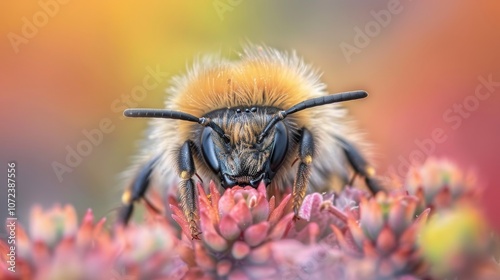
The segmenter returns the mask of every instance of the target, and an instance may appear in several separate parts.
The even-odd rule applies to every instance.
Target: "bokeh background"
[[[485,190],[484,205],[489,218],[496,229],[500,229],[499,205],[500,181],[498,174],[500,147],[500,86],[492,86],[488,97],[474,104],[473,96],[482,78],[500,82],[500,1],[412,1],[408,0],[346,1],[260,1],[238,0],[194,1],[117,1],[42,0],[38,1],[0,1],[0,140],[1,184],[0,219],[6,218],[6,185],[7,161],[17,161],[17,213],[24,224],[34,202],[47,206],[56,202],[75,204],[80,214],[90,207],[100,216],[111,215],[120,202],[119,173],[127,167],[146,126],[146,121],[121,119],[117,106],[133,96],[134,88],[141,85],[152,68],[169,75],[181,74],[197,55],[208,52],[219,52],[226,56],[236,58],[242,42],[250,41],[297,52],[324,73],[323,80],[332,92],[364,88],[371,94],[368,99],[347,105],[373,144],[379,175],[388,176],[404,167],[411,156],[423,160],[421,148],[415,142],[430,138],[435,129],[441,129],[445,140],[435,144],[430,154],[451,158],[465,169],[475,169]],[[63,174],[60,181],[54,170],[54,161],[64,165],[69,149],[75,150],[86,137],[83,131],[95,131],[104,120],[111,127],[74,168]],[[169,80],[162,73],[156,86],[131,101],[141,107],[161,107]],[[380,24],[375,23],[376,15],[387,14],[379,11],[394,11]],[[465,102],[466,108],[462,114],[455,110]],[[359,30],[368,35],[362,40]]]

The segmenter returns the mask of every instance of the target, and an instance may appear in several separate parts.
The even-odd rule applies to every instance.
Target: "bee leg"
[[[178,158],[179,175],[181,179],[179,186],[179,190],[181,206],[190,228],[191,234],[193,239],[199,239],[200,232],[197,225],[198,217],[196,210],[196,198],[194,181],[192,178],[195,174],[195,167],[191,149],[194,145],[192,141],[186,141],[181,147],[179,151]]]
[[[293,203],[293,210],[295,214],[295,219],[299,219],[298,213],[301,205],[305,196],[308,184],[308,180],[311,172],[311,167],[313,159],[314,151],[314,139],[312,134],[304,127],[301,132],[301,136],[299,144],[299,160],[300,162],[298,167],[296,179],[295,179],[292,191]]]
[[[142,167],[139,172],[132,184],[132,187],[124,191],[122,197],[122,201],[123,205],[119,212],[118,217],[118,223],[121,224],[126,225],[130,219],[134,208],[134,203],[144,197],[145,193],[150,185],[150,176],[152,172],[157,159],[155,158]]]
[[[348,183],[349,186],[352,186],[358,174],[357,172],[354,172],[351,178]]]
[[[378,181],[373,177],[375,173],[374,168],[370,166],[357,148],[353,144],[346,140],[340,137],[336,137],[342,145],[342,147],[347,158],[355,173],[351,182],[351,184],[357,174],[361,175],[365,179],[365,183],[369,190],[374,194],[383,189]]]

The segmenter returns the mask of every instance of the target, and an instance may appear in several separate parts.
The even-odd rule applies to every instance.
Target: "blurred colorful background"
[[[478,174],[479,185],[485,187],[484,204],[491,223],[500,231],[500,218],[497,200],[500,196],[500,180],[498,175],[500,143],[500,1],[412,1],[408,0],[346,1],[259,1],[237,0],[193,1],[111,1],[42,0],[38,1],[1,1],[0,6],[0,91],[1,96],[0,125],[0,161],[4,166],[0,175],[1,182],[6,182],[8,161],[17,161],[17,211],[22,223],[34,202],[49,206],[56,202],[74,204],[81,215],[90,206],[98,217],[112,214],[120,204],[121,187],[117,176],[128,166],[146,126],[146,121],[126,120],[120,116],[124,107],[162,107],[168,77],[183,72],[197,55],[214,51],[235,59],[243,41],[262,43],[284,50],[294,50],[323,72],[323,79],[331,92],[365,88],[371,94],[367,100],[346,104],[373,145],[379,174],[386,178],[404,175],[409,161],[422,162],[428,155],[445,156],[457,162],[462,168],[474,170]],[[0,219],[4,220],[7,212],[5,183],[2,183]],[[141,87],[148,76],[153,77],[147,89]],[[79,149],[84,156],[73,155]]]

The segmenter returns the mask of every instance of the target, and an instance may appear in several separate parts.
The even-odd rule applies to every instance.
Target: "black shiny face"
[[[286,124],[280,121],[276,124],[268,135],[258,144],[257,138],[265,125],[268,117],[256,111],[249,111],[240,114],[240,109],[238,113],[222,119],[220,125],[226,135],[229,137],[230,141],[225,141],[209,127],[204,128],[201,135],[201,151],[205,162],[214,173],[218,175],[224,188],[229,188],[236,185],[257,187],[262,182],[268,185],[282,164],[288,151],[289,140]]]

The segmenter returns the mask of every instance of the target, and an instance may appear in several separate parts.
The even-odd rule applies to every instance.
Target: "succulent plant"
[[[430,157],[423,165],[411,167],[406,178],[404,187],[410,194],[419,197],[419,209],[422,210],[426,208],[436,209],[447,208],[451,206],[458,201],[463,200],[476,200],[480,191],[476,183],[475,176],[471,173],[465,173],[460,170],[457,165],[450,161],[445,159],[439,159]]]
[[[419,229],[425,224],[429,211],[428,209],[416,216],[415,210],[419,199],[414,197],[397,193],[389,194],[379,192],[375,197],[368,199],[362,197],[359,209],[360,219],[348,216],[346,228],[342,229],[332,225],[342,251],[352,258],[371,263],[373,271],[371,275],[372,279],[390,279],[408,274],[423,276],[423,261],[416,242]]]
[[[290,227],[293,214],[285,211],[289,206],[290,195],[286,196],[277,206],[275,198],[267,199],[265,186],[262,184],[256,189],[249,186],[226,189],[222,197],[213,182],[210,185],[210,199],[206,194],[202,187],[198,186],[199,198],[201,241],[192,240],[188,222],[177,205],[171,205],[174,220],[178,222],[184,234],[184,241],[179,250],[184,261],[190,265],[190,269],[188,273],[189,277],[205,277],[209,278],[222,277],[230,279],[245,277],[249,279],[258,279],[276,276],[278,272],[272,258],[271,249],[272,241],[281,239]]]
[[[160,222],[145,224],[140,227],[133,225],[127,228],[116,228],[113,234],[104,228],[105,218],[95,223],[92,211],[87,211],[79,228],[75,209],[69,205],[62,207],[57,205],[46,211],[37,205],[32,209],[30,217],[29,236],[20,224],[17,228],[16,241],[17,251],[15,272],[9,271],[3,260],[0,269],[0,279],[107,279],[137,279],[152,278],[179,279],[187,271],[187,267],[180,259],[171,253],[176,244],[176,240],[168,224]],[[7,244],[0,242],[0,252],[4,258],[8,252]]]
[[[498,236],[491,233],[478,202],[474,183],[450,162],[432,159],[422,166],[411,170],[403,189],[397,191],[380,192],[374,197],[362,190],[347,187],[339,193],[312,193],[306,196],[301,207],[298,220],[293,219],[289,194],[285,193],[280,199],[267,196],[265,187],[232,187],[221,194],[213,182],[209,186],[209,194],[198,184],[199,240],[193,238],[191,229],[175,198],[169,200],[171,215],[167,217],[155,207],[161,200],[159,195],[152,192],[144,221],[122,226],[107,227],[104,218],[95,223],[92,211],[88,210],[80,224],[73,206],[56,206],[46,211],[36,205],[32,210],[27,232],[21,224],[17,224],[15,260],[16,272],[8,270],[11,250],[7,242],[0,240],[0,279],[289,279],[398,279],[402,280],[456,278],[465,279],[500,279]]]
[[[16,244],[17,252],[15,273],[4,269],[0,271],[1,279],[64,279],[87,278],[101,279],[105,275],[110,275],[114,257],[117,253],[111,244],[110,236],[103,232],[104,218],[97,223],[93,223],[93,213],[89,210],[86,214],[80,227],[78,229],[76,212],[73,207],[68,205],[63,207],[57,205],[46,212],[41,207],[36,206],[31,210],[29,232],[30,238],[22,226],[17,224]],[[2,256],[5,255],[6,246],[2,246]],[[83,269],[92,266],[91,270]]]
[[[430,270],[433,275],[440,278],[453,278],[457,277],[467,279],[497,279],[499,267],[495,262],[491,246],[487,224],[480,211],[475,207],[467,203],[462,203],[454,206],[454,209],[447,209],[435,214],[431,217],[427,226],[422,229],[418,242],[422,250],[423,255],[430,265]]]
[[[348,215],[352,217],[359,217],[358,208],[362,197],[368,197],[367,193],[358,189],[349,188],[345,188],[339,195],[333,193],[325,194],[313,193],[306,196],[302,204],[299,214],[300,219],[297,221],[289,232],[288,237],[301,241],[305,244],[311,244],[315,242],[324,241],[328,240],[333,231],[330,225],[334,225],[339,228],[343,228],[347,225]]]

